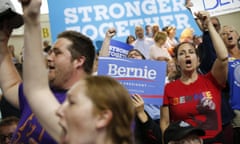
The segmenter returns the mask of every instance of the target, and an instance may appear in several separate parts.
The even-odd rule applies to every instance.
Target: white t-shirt
[[[149,52],[150,46],[154,44],[154,42],[152,38],[148,38],[146,37],[142,39],[136,39],[134,43],[132,44],[134,48],[135,49],[139,50],[145,57],[147,59],[149,59]]]
[[[169,59],[170,61],[172,58],[167,49],[168,48],[162,47],[161,48],[159,47],[155,44],[153,44],[150,48],[150,59],[155,60],[157,60],[158,57],[165,57]]]

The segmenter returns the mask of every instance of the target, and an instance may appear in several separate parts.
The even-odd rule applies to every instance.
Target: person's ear
[[[98,114],[98,115],[96,127],[99,128],[107,127],[107,125],[111,122],[113,115],[111,110],[105,110],[101,112]]]
[[[82,67],[86,60],[86,57],[84,56],[82,56],[74,60],[74,64],[76,68]]]

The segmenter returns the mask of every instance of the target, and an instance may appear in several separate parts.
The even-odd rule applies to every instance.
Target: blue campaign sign
[[[109,27],[116,27],[117,33],[114,39],[124,42],[127,36],[131,34],[134,35],[134,30],[136,25],[142,25],[143,27],[148,24],[152,25],[157,24],[162,28],[165,26],[175,26],[177,30],[177,36],[179,36],[182,30],[187,27],[192,27],[197,35],[201,34],[201,33],[193,18],[191,14],[184,6],[185,0],[119,0],[106,0],[102,1],[98,0],[89,0],[85,1],[75,0],[61,0],[57,1],[53,0],[48,0],[49,14],[50,23],[52,39],[54,41],[56,40],[57,34],[65,30],[75,30],[87,35],[93,40],[98,50],[101,46],[101,43],[105,37],[105,33]]]
[[[98,71],[98,75],[107,75],[115,78],[116,79],[123,85],[127,88],[130,94],[140,94],[143,98],[145,103],[148,104],[162,105],[162,101],[164,89],[166,72],[166,62],[155,61],[151,60],[147,60],[127,59],[123,59],[108,57],[99,57]]]
[[[133,49],[133,46],[127,44],[123,42],[115,40],[112,39],[110,42],[109,52],[109,56],[111,57],[122,58],[127,58],[127,53],[128,55],[129,50]]]

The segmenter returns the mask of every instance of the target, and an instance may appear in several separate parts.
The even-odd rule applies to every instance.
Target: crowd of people
[[[57,143],[66,144],[83,144],[87,143],[100,144],[190,144],[240,144],[240,51],[239,43],[240,37],[237,30],[231,25],[222,26],[217,17],[211,17],[207,11],[195,12],[195,20],[202,32],[202,36],[196,36],[192,28],[185,28],[177,39],[176,34],[176,29],[173,25],[160,28],[157,24],[142,26],[138,24],[135,28],[135,34],[129,35],[126,39],[127,44],[132,45],[133,49],[128,52],[127,58],[142,60],[162,61],[167,63],[166,78],[162,105],[145,104],[143,98],[138,94],[130,95],[127,89],[116,80],[108,76],[97,76],[98,56],[103,57],[109,56],[109,50],[110,42],[116,33],[115,28],[108,28],[100,51],[96,52],[92,40],[87,36],[75,31],[64,31],[59,34],[55,43],[51,46],[48,41],[42,41],[41,34],[41,26],[39,22],[40,14],[41,0],[19,0],[22,6],[23,12],[22,16],[16,13],[9,0],[4,0],[15,17],[1,19],[0,24],[0,86],[2,91],[0,107],[2,111],[7,113],[0,122],[0,143],[7,144],[53,144]],[[20,26],[24,21],[24,56],[23,65],[18,69],[13,46],[8,44],[12,29]],[[7,104],[4,109],[2,101]],[[15,111],[10,113],[10,108]],[[42,45],[44,42],[44,50]],[[15,20],[21,23],[14,22]]]

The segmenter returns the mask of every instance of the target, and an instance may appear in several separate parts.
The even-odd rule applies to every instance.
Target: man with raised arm
[[[50,115],[55,115],[56,109],[64,100],[66,96],[66,91],[78,80],[92,73],[92,68],[95,55],[95,49],[91,40],[87,37],[75,31],[66,31],[59,34],[57,40],[47,58],[47,67],[46,65],[44,57],[42,53],[42,44],[40,22],[40,12],[41,0],[18,0],[21,2],[23,9],[23,14],[25,26],[24,33],[24,73],[23,77],[27,84],[29,79],[37,78],[35,82],[30,82],[26,85],[22,84],[21,79],[12,63],[6,46],[12,30],[8,27],[9,23],[6,19],[3,23],[2,21],[3,27],[0,31],[0,76],[0,83],[6,99],[20,109],[21,113],[21,117],[16,131],[13,136],[12,143],[22,144],[20,143],[28,143],[29,138],[34,138],[38,144],[53,144],[60,141],[61,129],[57,122],[59,117],[54,117],[47,121],[43,121]],[[29,84],[38,89],[45,87],[50,87],[55,96],[52,106],[44,106],[45,102],[50,100],[44,98],[44,95],[33,95],[34,97],[26,99],[22,90],[27,91],[29,90]],[[30,106],[33,108],[34,114],[31,112]],[[32,69],[31,73],[27,71]],[[39,119],[36,118],[37,115]]]

